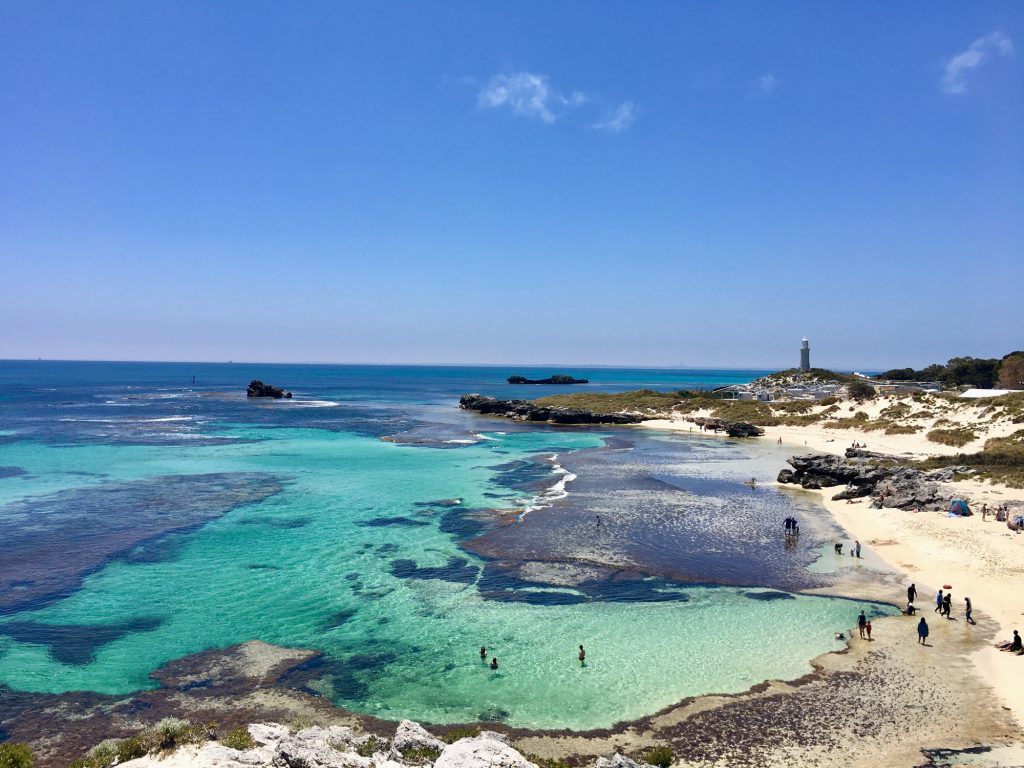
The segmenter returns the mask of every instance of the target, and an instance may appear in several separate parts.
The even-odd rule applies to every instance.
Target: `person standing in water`
[[[918,627],[919,643],[923,645],[927,644],[926,642],[929,632],[928,626],[924,617],[922,616],[919,622]]]
[[[497,670],[499,666],[497,657],[492,657],[492,659],[490,663],[490,669],[493,670]]]
[[[578,659],[581,666],[585,666],[585,662],[586,654],[583,646],[579,645]]]
[[[482,661],[485,661],[487,656],[487,650],[485,646],[481,646],[480,651],[480,657]]]

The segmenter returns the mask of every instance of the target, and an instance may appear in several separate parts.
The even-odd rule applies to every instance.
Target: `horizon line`
[[[437,362],[407,363],[356,361],[307,361],[237,360],[154,360],[87,358],[27,358],[0,358],[0,364],[8,362],[30,363],[34,362],[53,363],[184,364],[207,365],[276,365],[299,366],[363,366],[386,367],[479,367],[483,368],[516,367],[548,368],[553,367],[603,369],[643,370],[746,371],[778,371],[795,369],[799,366],[781,367],[774,366],[696,365],[676,365],[572,363],[490,362],[486,363],[452,362],[441,363]],[[838,372],[853,371],[880,371],[885,369],[870,366],[854,367],[845,366],[841,368],[830,369]]]

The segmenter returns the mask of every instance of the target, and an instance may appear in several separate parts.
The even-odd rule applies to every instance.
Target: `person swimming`
[[[499,666],[497,657],[492,657],[492,659],[490,663],[490,668],[493,670],[497,670]]]

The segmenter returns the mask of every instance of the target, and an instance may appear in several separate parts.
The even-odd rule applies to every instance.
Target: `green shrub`
[[[916,434],[920,429],[920,427],[911,425],[889,424],[885,430],[885,434],[889,435],[910,434]]]
[[[963,446],[977,439],[977,435],[972,429],[960,427],[951,429],[934,429],[927,433],[927,439],[932,442],[957,447]]]
[[[435,748],[423,747],[421,748],[412,748],[403,753],[403,757],[406,762],[432,762],[440,756],[441,750]]]
[[[383,742],[375,736],[370,736],[367,740],[359,744],[356,749],[357,753],[361,756],[366,757],[370,757],[376,752],[381,750],[383,746]]]
[[[674,759],[673,751],[667,746],[659,746],[651,749],[646,752],[643,757],[643,761],[651,765],[658,766],[658,768],[669,768]]]
[[[840,402],[838,398],[834,396],[830,396],[817,401],[818,405],[825,406],[833,406]]]
[[[121,763],[138,758],[143,757],[149,753],[149,747],[143,736],[137,736],[119,741],[116,748],[117,763]]]
[[[441,736],[442,740],[449,744],[451,744],[463,738],[472,738],[478,736],[481,730],[479,726],[456,726]]]
[[[32,750],[27,744],[21,743],[0,743],[0,768],[31,768],[34,764],[34,756]]]
[[[234,749],[242,751],[254,748],[256,743],[250,734],[247,728],[236,728],[229,731],[220,739],[220,743],[225,746]]]

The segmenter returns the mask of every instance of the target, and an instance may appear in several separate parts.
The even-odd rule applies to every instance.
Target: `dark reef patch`
[[[261,525],[277,529],[288,530],[302,528],[311,524],[312,520],[308,518],[279,519],[270,517],[250,517],[239,520],[238,523],[244,525]]]
[[[407,517],[397,516],[391,517],[377,517],[367,520],[358,522],[357,525],[363,527],[387,527],[391,526],[402,527],[418,527],[429,526],[431,522],[424,520],[420,520]]]
[[[14,466],[0,466],[0,479],[19,477],[28,475],[27,471],[20,467]]]
[[[326,617],[322,625],[324,631],[328,631],[342,626],[349,621],[352,617],[356,615],[357,611],[353,609],[343,609],[332,613]]]
[[[51,657],[60,663],[72,665],[84,665],[92,662],[100,648],[130,633],[152,631],[163,622],[158,618],[138,618],[123,623],[100,625],[56,625],[31,621],[13,622],[0,624],[0,633],[20,643],[47,646]]]
[[[469,565],[467,558],[455,557],[450,557],[446,565],[437,567],[419,567],[414,560],[406,559],[396,559],[391,562],[391,573],[397,577],[405,579],[434,579],[463,584],[471,584],[476,582],[479,572],[477,567]]]
[[[104,483],[15,501],[0,508],[0,539],[3,543],[3,555],[0,559],[0,615],[49,604],[75,591],[83,578],[119,555],[140,562],[152,562],[173,556],[173,546],[180,545],[180,538],[167,549],[159,537],[194,529],[238,507],[258,502],[282,491],[282,481],[274,475],[259,473],[219,473],[196,475],[175,475],[125,482]],[[32,582],[27,588],[13,589],[15,582]]]
[[[789,593],[774,591],[764,591],[760,592],[754,591],[742,593],[744,596],[750,599],[762,601],[791,600],[796,598]]]

